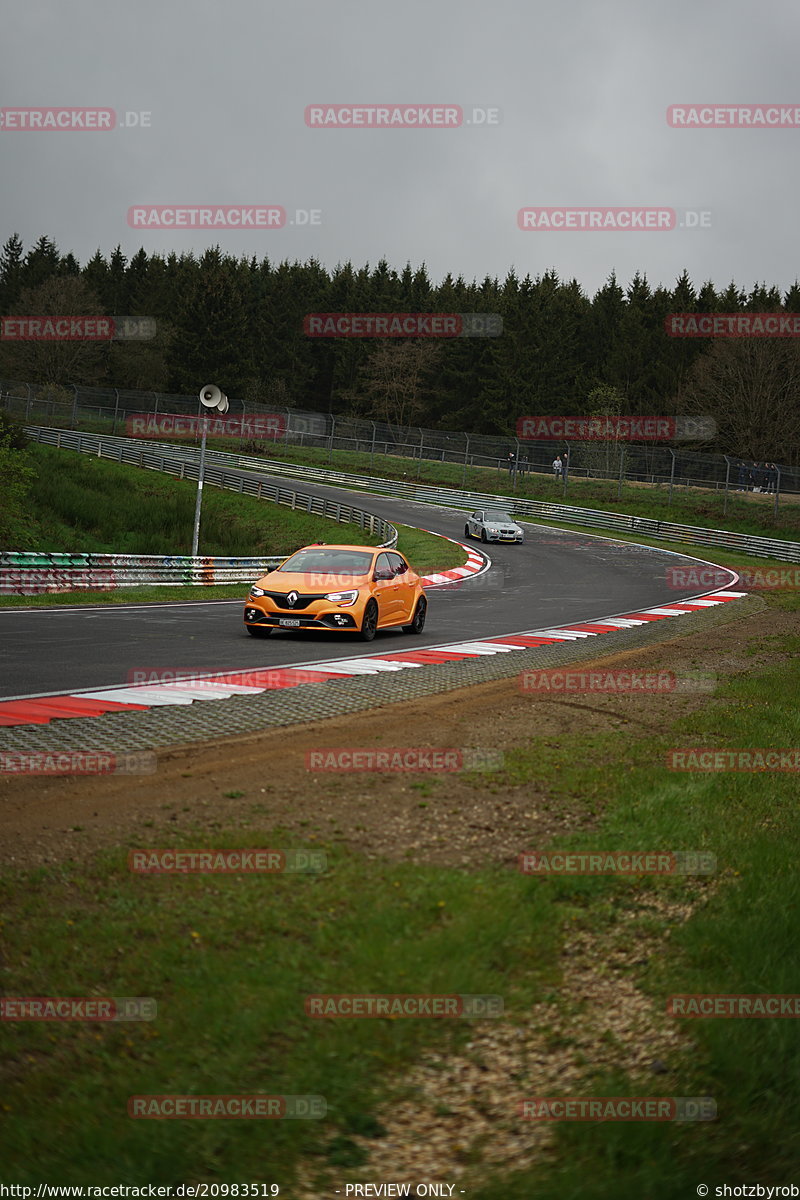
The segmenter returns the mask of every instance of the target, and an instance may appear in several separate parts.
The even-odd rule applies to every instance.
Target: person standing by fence
[[[556,482],[560,482],[563,467],[563,463],[559,454],[553,462],[552,465]]]

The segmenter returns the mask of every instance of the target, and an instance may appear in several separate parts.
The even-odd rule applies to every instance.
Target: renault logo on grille
[[[299,598],[297,591],[290,591],[286,598],[288,606],[294,606]]]

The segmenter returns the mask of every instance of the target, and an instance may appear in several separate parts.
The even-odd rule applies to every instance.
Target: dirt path
[[[306,766],[306,753],[321,748],[441,747],[504,750],[525,745],[533,734],[557,741],[562,735],[630,729],[659,731],[676,718],[714,701],[702,693],[576,694],[560,698],[520,692],[516,677],[363,713],[160,753],[156,775],[76,778],[10,777],[0,782],[0,864],[19,868],[88,858],[98,849],[125,845],[171,845],[176,837],[236,829],[280,829],[302,845],[322,841],[346,845],[367,855],[463,867],[494,861],[510,862],[526,839],[542,846],[556,832],[590,827],[593,820],[582,801],[551,803],[545,788],[504,786],[457,772],[430,774],[310,772]],[[579,665],[581,671],[598,668],[713,672],[720,678],[769,660],[769,637],[794,627],[793,615],[769,609],[716,629]]]

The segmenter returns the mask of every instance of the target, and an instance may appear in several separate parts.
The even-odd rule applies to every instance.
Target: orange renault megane
[[[402,627],[406,632],[420,634],[424,627],[427,604],[422,582],[402,554],[396,551],[367,546],[347,545],[316,545],[300,549],[252,586],[244,607],[244,626],[251,636],[269,636],[274,629],[306,629],[358,632],[364,640],[371,641],[379,629]]]

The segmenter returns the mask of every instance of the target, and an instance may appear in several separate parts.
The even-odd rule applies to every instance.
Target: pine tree
[[[20,237],[15,232],[5,244],[0,255],[0,312],[7,313],[14,304],[18,301],[22,285],[24,247]]]

